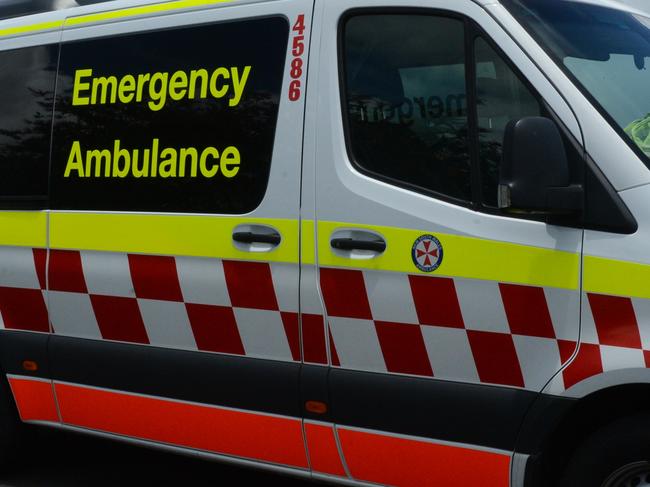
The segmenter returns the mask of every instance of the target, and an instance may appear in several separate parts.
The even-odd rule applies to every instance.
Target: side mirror
[[[580,212],[583,208],[583,185],[570,184],[570,172],[564,144],[558,128],[552,120],[541,117],[528,117],[512,121],[506,126],[503,148],[503,157],[500,168],[498,198],[499,208],[514,212],[532,212],[548,214],[563,214]]]

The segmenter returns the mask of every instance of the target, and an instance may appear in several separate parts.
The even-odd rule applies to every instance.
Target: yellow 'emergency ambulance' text
[[[245,66],[241,69],[236,67],[219,67],[211,71],[204,69],[185,71],[145,73],[136,75],[127,74],[119,78],[115,76],[101,76],[93,77],[93,69],[80,69],[75,71],[73,93],[73,106],[79,106],[113,104],[120,103],[125,104],[146,101],[151,111],[158,111],[164,108],[169,99],[175,101],[213,98],[220,99],[228,97],[228,105],[233,108],[240,103],[251,72],[251,66]]]
[[[122,148],[120,140],[115,140],[112,149],[95,149],[83,150],[80,141],[74,141],[67,161],[64,178],[75,176],[81,178],[177,178],[192,177],[214,178],[219,175],[229,179],[236,177],[239,172],[241,160],[240,152],[235,146],[229,146],[220,151],[214,147],[207,147],[200,150],[193,147],[187,147],[178,149],[169,147],[161,148],[159,139],[153,139],[151,147],[141,151],[137,149],[129,150]]]

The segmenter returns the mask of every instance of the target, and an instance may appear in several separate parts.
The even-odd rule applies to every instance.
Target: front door
[[[497,182],[505,128],[510,120],[527,116],[549,116],[566,128],[567,138],[580,132],[565,103],[534,66],[479,6],[469,0],[417,3],[364,0],[351,9],[347,0],[323,1],[322,39],[316,124],[315,197],[317,256],[320,289],[326,310],[332,368],[329,377],[331,411],[348,474],[354,479],[394,485],[508,485],[510,459],[520,422],[530,404],[573,353],[578,336],[580,257],[583,230],[550,225],[536,217],[511,218],[497,209]],[[550,386],[563,389],[560,375]]]

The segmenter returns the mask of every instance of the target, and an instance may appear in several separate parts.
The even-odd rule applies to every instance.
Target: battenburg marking
[[[412,258],[415,265],[418,269],[424,272],[433,272],[441,265],[443,258],[443,250],[441,242],[435,237],[431,235],[421,235],[414,243],[412,250]]]

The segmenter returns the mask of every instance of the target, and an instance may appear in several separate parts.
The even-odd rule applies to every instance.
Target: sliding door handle
[[[234,241],[243,244],[253,244],[257,243],[268,244],[275,246],[278,246],[281,242],[281,238],[280,234],[276,233],[257,233],[251,232],[242,231],[238,232],[234,232],[232,237]]]

